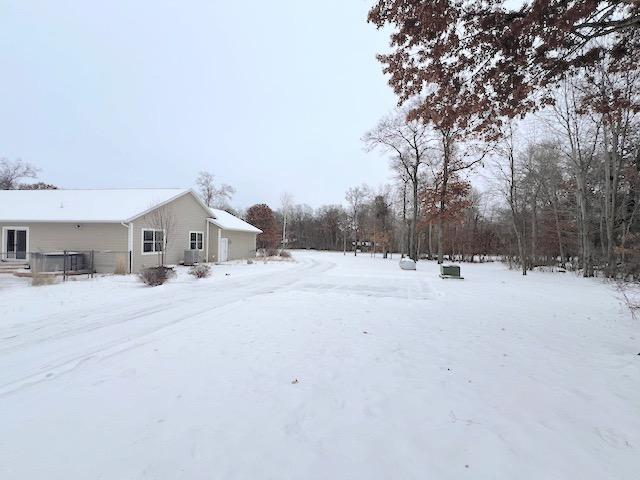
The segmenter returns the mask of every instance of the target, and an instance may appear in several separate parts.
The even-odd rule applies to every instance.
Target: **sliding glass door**
[[[27,260],[28,244],[28,228],[8,227],[3,228],[3,258],[7,260]]]

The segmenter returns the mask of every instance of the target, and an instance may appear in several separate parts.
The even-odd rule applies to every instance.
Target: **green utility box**
[[[444,279],[463,279],[460,274],[460,265],[440,265],[440,277]]]

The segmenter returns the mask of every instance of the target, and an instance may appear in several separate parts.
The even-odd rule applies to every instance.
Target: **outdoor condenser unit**
[[[200,252],[197,250],[185,250],[184,253],[184,265],[188,265],[188,266],[196,264],[200,262]]]

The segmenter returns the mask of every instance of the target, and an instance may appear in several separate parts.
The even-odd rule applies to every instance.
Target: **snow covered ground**
[[[525,278],[499,264],[462,265],[464,281],[438,279],[436,264],[420,261],[417,271],[401,271],[394,260],[316,252],[295,252],[296,263],[215,266],[213,278],[198,281],[184,274],[163,287],[145,288],[132,277],[107,277],[32,288],[22,280],[0,275],[0,478],[9,480],[178,479],[634,479],[640,472],[640,323],[631,319],[611,288],[598,281],[577,278],[571,274],[533,273]]]

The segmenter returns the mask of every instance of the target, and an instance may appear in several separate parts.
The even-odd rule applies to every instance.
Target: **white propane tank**
[[[400,268],[404,270],[416,270],[416,262],[410,258],[408,257],[404,257],[406,258],[401,259],[399,263]]]

